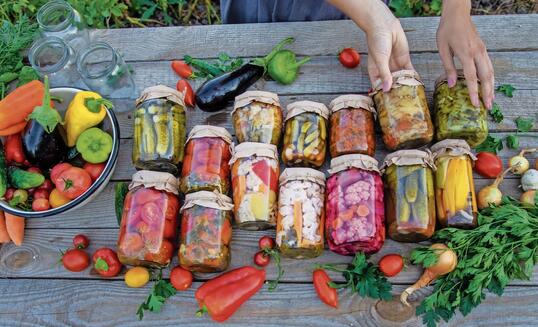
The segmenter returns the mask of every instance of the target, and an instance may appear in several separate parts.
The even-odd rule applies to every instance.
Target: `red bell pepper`
[[[122,265],[115,251],[109,248],[100,248],[93,254],[92,259],[95,269],[101,276],[106,277],[113,277],[118,275],[122,269]]]
[[[23,151],[22,142],[22,138],[20,133],[16,133],[18,134],[13,134],[6,137],[5,144],[5,149],[6,159],[8,162],[21,164],[25,163],[25,156]]]
[[[338,306],[338,297],[337,290],[329,286],[329,282],[331,282],[331,280],[327,273],[322,269],[316,269],[313,273],[313,280],[314,286],[319,298],[325,303],[330,306],[337,308]]]
[[[252,170],[262,181],[266,185],[272,190],[276,193],[278,189],[278,177],[276,172],[269,165],[266,160],[262,160],[257,162],[252,166]]]

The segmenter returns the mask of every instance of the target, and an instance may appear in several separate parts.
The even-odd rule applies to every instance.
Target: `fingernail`
[[[390,91],[390,82],[387,80],[386,79],[383,83],[383,92],[387,92]]]
[[[489,98],[486,102],[486,107],[488,110],[492,108],[492,100],[490,99]]]
[[[455,86],[456,82],[454,78],[450,77],[449,79],[448,77],[447,83],[448,81],[448,86],[451,88]]]
[[[479,100],[477,95],[473,94],[472,96],[471,94],[471,101],[473,105],[474,106],[478,108],[479,106],[480,108],[480,105]]]

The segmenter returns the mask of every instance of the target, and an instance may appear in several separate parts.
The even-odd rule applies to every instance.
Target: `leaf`
[[[166,299],[162,296],[151,294],[149,298],[148,297],[149,300],[147,304],[148,310],[154,312],[160,312],[163,304],[164,304],[165,300]]]
[[[497,103],[493,103],[492,109],[488,111],[489,114],[492,118],[495,123],[500,123],[503,121],[504,117],[504,115],[500,107]]]
[[[517,135],[511,134],[506,137],[506,144],[509,149],[519,149],[519,138]]]
[[[38,80],[39,76],[36,70],[29,66],[23,66],[19,74],[19,80],[17,84],[17,88],[28,83],[34,80]]]
[[[496,90],[498,92],[502,93],[508,97],[512,98],[513,97],[513,93],[516,89],[516,88],[509,84],[503,84],[499,86],[498,86]]]
[[[520,117],[518,117],[515,121],[518,132],[528,132],[532,129],[534,122],[532,119],[528,118],[528,119]]]
[[[391,8],[394,13],[395,16],[400,17],[408,17],[413,16],[414,13],[412,9],[409,5],[407,1],[408,0],[391,0],[389,3],[389,7]]]
[[[475,146],[475,151],[478,152],[490,152],[496,154],[497,154],[497,152],[502,150],[503,148],[502,140],[498,138],[488,135],[485,141],[481,144],[476,147]]]
[[[62,119],[58,111],[51,107],[50,103],[51,103],[50,91],[48,78],[49,77],[45,76],[45,91],[42,105],[35,107],[32,113],[28,116],[27,120],[31,119],[37,121],[45,130],[49,134],[53,132],[56,127],[58,123],[61,123]]]

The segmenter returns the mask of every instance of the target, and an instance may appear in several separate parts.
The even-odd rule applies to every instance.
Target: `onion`
[[[534,169],[530,169],[524,173],[521,179],[521,186],[524,191],[533,190],[538,190],[538,170]]]
[[[513,173],[516,174],[520,175],[524,173],[528,170],[530,165],[528,160],[525,158],[525,154],[528,153],[534,152],[538,150],[537,148],[533,148],[531,149],[526,149],[522,150],[519,154],[513,157],[509,160],[509,167],[513,167]]]
[[[534,206],[536,203],[536,190],[530,190],[523,193],[520,198],[520,202]]]
[[[517,165],[509,168],[496,178],[496,180],[490,185],[485,187],[480,190],[477,196],[477,204],[479,209],[489,208],[490,204],[499,205],[502,200],[502,193],[498,187],[503,180],[506,174],[519,166]]]

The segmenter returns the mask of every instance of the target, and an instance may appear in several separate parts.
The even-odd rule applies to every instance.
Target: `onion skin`
[[[490,185],[485,187],[480,190],[477,196],[477,205],[479,209],[484,209],[490,206],[491,203],[497,206],[501,204],[502,198],[502,194],[496,185]]]
[[[513,168],[512,171],[514,174],[521,175],[526,172],[529,168],[530,165],[528,160],[524,157],[520,155],[512,157],[509,161],[509,167]]]
[[[520,202],[533,206],[535,205],[536,190],[530,190],[523,193],[520,198]]]

